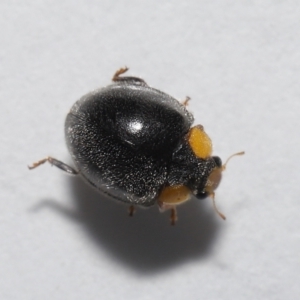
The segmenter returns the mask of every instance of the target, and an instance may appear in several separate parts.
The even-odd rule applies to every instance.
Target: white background
[[[244,1],[240,0],[198,1],[20,1],[2,0],[0,6],[0,92],[1,164],[0,255],[0,299],[173,299],[298,299],[300,292],[300,188],[299,156],[300,72],[300,1]],[[192,97],[189,108],[194,114],[197,124],[202,124],[214,142],[214,153],[224,160],[231,154],[245,149],[246,155],[231,161],[216,195],[217,206],[228,217],[224,223],[215,213],[210,200],[190,202],[179,209],[179,222],[174,228],[169,225],[169,213],[159,214],[157,207],[138,211],[133,218],[127,217],[127,208],[103,198],[77,178],[72,178],[48,164],[29,172],[27,165],[49,154],[71,164],[64,140],[64,118],[75,101],[90,90],[109,84],[115,70],[125,65],[130,66],[130,75],[141,76],[150,85],[181,99]]]

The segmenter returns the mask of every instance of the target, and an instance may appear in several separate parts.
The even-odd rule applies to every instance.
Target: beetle
[[[144,80],[138,77],[122,76],[129,69],[125,67],[118,70],[112,78],[113,83],[107,86],[88,93],[75,103],[66,117],[65,126],[65,137],[68,149],[75,164],[74,168],[52,157],[47,157],[33,164],[29,169],[35,168],[43,163],[48,162],[70,174],[80,175],[91,185],[111,198],[121,201],[129,205],[129,214],[132,216],[136,206],[149,207],[157,203],[161,211],[171,210],[171,224],[174,225],[177,219],[176,207],[190,199],[193,194],[197,199],[212,198],[215,211],[225,220],[224,215],[217,209],[214,198],[216,189],[220,182],[222,172],[225,168],[228,161],[232,156],[245,154],[242,151],[231,156],[223,166],[219,156],[212,156],[212,143],[202,125],[192,126],[194,120],[193,116],[187,109],[188,98],[182,103],[167,94],[148,86]]]

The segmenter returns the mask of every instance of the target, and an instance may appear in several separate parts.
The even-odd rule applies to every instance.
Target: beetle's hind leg
[[[30,169],[30,170],[35,168],[45,163],[45,162],[49,162],[50,164],[55,166],[60,169],[68,173],[73,175],[77,175],[79,172],[73,168],[66,164],[54,158],[50,157],[47,157],[34,163],[30,166],[27,167]]]
[[[141,85],[147,85],[145,81],[142,79],[137,77],[127,76],[122,77],[119,75],[121,75],[127,72],[129,68],[125,67],[123,68],[121,68],[115,72],[114,77],[113,75],[112,81],[117,82],[133,83]]]
[[[128,210],[129,215],[131,218],[136,211],[135,207],[133,206],[135,205],[131,205]]]

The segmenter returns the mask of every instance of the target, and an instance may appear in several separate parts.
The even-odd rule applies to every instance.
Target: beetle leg
[[[215,194],[213,191],[209,196],[211,197],[213,204],[214,209],[223,220],[227,220],[226,219],[225,215],[220,212],[217,207],[215,201]]]
[[[176,207],[172,207],[171,209],[171,213],[170,217],[171,225],[172,225],[174,226],[177,220],[178,220],[177,215]]]
[[[134,206],[132,205],[131,205],[128,210],[129,212],[129,216],[131,216],[132,217],[136,210]]]
[[[60,169],[68,173],[73,175],[77,175],[79,172],[75,170],[75,169],[64,163],[54,158],[50,157],[47,157],[43,159],[36,162],[31,165],[33,166],[28,166],[28,167],[30,170],[35,168],[45,163],[45,162],[49,162],[50,164],[55,166]]]
[[[145,81],[143,79],[136,77],[126,76],[122,77],[120,76],[128,71],[128,68],[126,67],[122,68],[120,68],[120,69],[116,71],[112,79],[112,81],[117,82],[133,83],[138,84],[147,85]]]
[[[191,99],[189,96],[186,96],[186,99],[181,103],[186,107],[187,107],[189,102]]]
[[[124,74],[125,73],[130,69],[125,66],[124,68],[121,68],[116,71],[112,79],[112,81],[118,81],[120,75]]]

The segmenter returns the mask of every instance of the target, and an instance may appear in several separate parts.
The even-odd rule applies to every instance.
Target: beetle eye
[[[209,192],[203,191],[199,192],[198,191],[195,195],[196,198],[200,200],[207,198],[209,194],[207,193]]]
[[[214,156],[212,157],[215,163],[218,168],[222,167],[222,159],[221,161],[220,157],[216,156]]]

